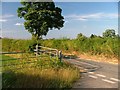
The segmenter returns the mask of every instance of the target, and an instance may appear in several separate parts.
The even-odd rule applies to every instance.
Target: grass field
[[[3,55],[1,57],[2,57],[3,63],[2,80],[3,89],[4,88],[71,88],[74,82],[78,79],[79,79],[80,75],[79,70],[71,65],[65,62],[63,64],[63,62],[61,63],[55,58],[50,59],[50,58],[46,56],[47,57],[30,58],[25,58],[16,60],[18,59],[15,58],[21,55],[16,56],[16,55],[7,56]]]

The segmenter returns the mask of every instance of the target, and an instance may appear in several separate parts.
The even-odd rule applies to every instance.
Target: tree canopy
[[[114,29],[108,29],[104,32],[103,33],[103,37],[111,37],[112,38],[116,36],[115,31]]]
[[[99,37],[97,35],[91,34],[90,38],[94,38]]]
[[[81,33],[80,32],[77,36],[77,40],[83,40],[87,38],[86,36]]]
[[[36,37],[37,40],[42,38],[43,34],[44,35],[46,36],[49,30],[58,29],[62,28],[64,23],[64,17],[60,14],[62,13],[62,9],[58,7],[55,7],[55,6],[54,2],[21,2],[22,6],[18,8],[17,13],[18,13],[18,17],[23,18],[24,18],[25,21],[24,24],[25,29],[32,34],[32,36]]]

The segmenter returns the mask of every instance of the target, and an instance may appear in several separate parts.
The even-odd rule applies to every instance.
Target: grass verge
[[[16,61],[20,64],[19,65],[17,64],[3,67],[2,80],[3,78],[2,82],[3,88],[71,88],[74,82],[79,79],[80,75],[79,70],[71,65],[71,64],[65,62],[61,62],[61,63],[55,58],[50,59],[49,57],[40,57],[40,58],[17,60]],[[12,64],[17,62],[11,62],[8,64]],[[28,60],[29,62],[31,59],[31,63],[28,64]],[[23,62],[25,63],[20,63],[18,62]]]

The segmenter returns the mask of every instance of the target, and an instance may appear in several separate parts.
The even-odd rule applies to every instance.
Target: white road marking
[[[105,79],[102,79],[102,81],[104,81],[108,83],[114,84],[115,82]]]
[[[94,72],[87,72],[90,74],[94,74]]]
[[[91,75],[88,76],[95,79],[98,78],[98,77]]]
[[[120,80],[115,78],[110,78],[110,79],[115,81],[120,82]]]
[[[96,74],[97,76],[102,77],[107,77],[104,75],[100,74]]]

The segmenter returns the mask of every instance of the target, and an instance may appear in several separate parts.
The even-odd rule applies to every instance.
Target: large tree
[[[58,29],[62,28],[64,23],[63,19],[65,18],[60,14],[62,13],[62,9],[58,8],[60,7],[55,7],[55,6],[54,2],[21,2],[22,6],[18,8],[17,13],[18,13],[18,17],[23,18],[24,18],[25,21],[24,24],[25,29],[29,31],[32,35],[32,36],[36,38],[37,40],[42,38],[43,34],[44,35],[46,36],[49,30]]]

